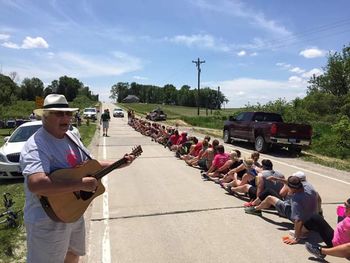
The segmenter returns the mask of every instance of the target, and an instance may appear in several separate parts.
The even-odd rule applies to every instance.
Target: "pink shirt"
[[[229,158],[229,154],[227,153],[221,153],[223,154],[217,153],[219,154],[216,154],[213,160],[212,165],[218,169],[219,168],[225,164],[225,163]]]
[[[333,241],[332,239],[333,246],[338,246],[345,243],[349,243],[350,241],[350,217],[348,216],[338,223],[334,232]]]

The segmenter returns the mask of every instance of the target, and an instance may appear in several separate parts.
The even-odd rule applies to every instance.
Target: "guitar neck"
[[[123,158],[106,167],[102,169],[93,175],[92,176],[96,178],[98,180],[100,179],[115,169],[116,169],[127,162],[127,159],[125,158]]]

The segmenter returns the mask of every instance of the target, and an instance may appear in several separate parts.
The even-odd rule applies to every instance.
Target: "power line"
[[[294,45],[298,43],[306,41],[310,41],[320,39],[331,36],[345,33],[350,31],[350,28],[344,28],[344,26],[350,25],[350,19],[344,19],[328,24],[322,25],[294,34],[291,36],[277,39],[273,39],[265,42],[262,46],[254,48],[254,47],[249,49],[254,50],[275,49],[289,46]],[[326,32],[333,29],[342,29],[343,27],[344,31],[332,32],[326,35],[322,34],[322,35],[313,36],[318,33]]]

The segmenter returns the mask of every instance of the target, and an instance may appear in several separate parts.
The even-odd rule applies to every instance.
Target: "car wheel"
[[[260,135],[256,137],[255,142],[255,150],[259,152],[263,152],[262,153],[267,151],[268,145],[265,140],[263,136]]]
[[[224,143],[230,143],[231,142],[229,132],[228,130],[224,130],[224,134],[223,137]]]

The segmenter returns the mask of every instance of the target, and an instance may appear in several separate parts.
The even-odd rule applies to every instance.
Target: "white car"
[[[124,118],[124,113],[123,109],[119,108],[115,108],[113,111],[113,116],[116,117],[120,117]]]
[[[0,149],[0,179],[9,179],[22,178],[22,174],[21,172],[19,163],[20,153],[23,147],[26,142],[42,125],[42,121],[33,121],[24,123],[17,128],[10,136],[4,138],[5,143]],[[80,138],[80,134],[78,129],[71,125],[70,129],[74,134]]]
[[[83,111],[83,117],[87,119],[97,120],[97,112],[96,108],[85,108]]]

